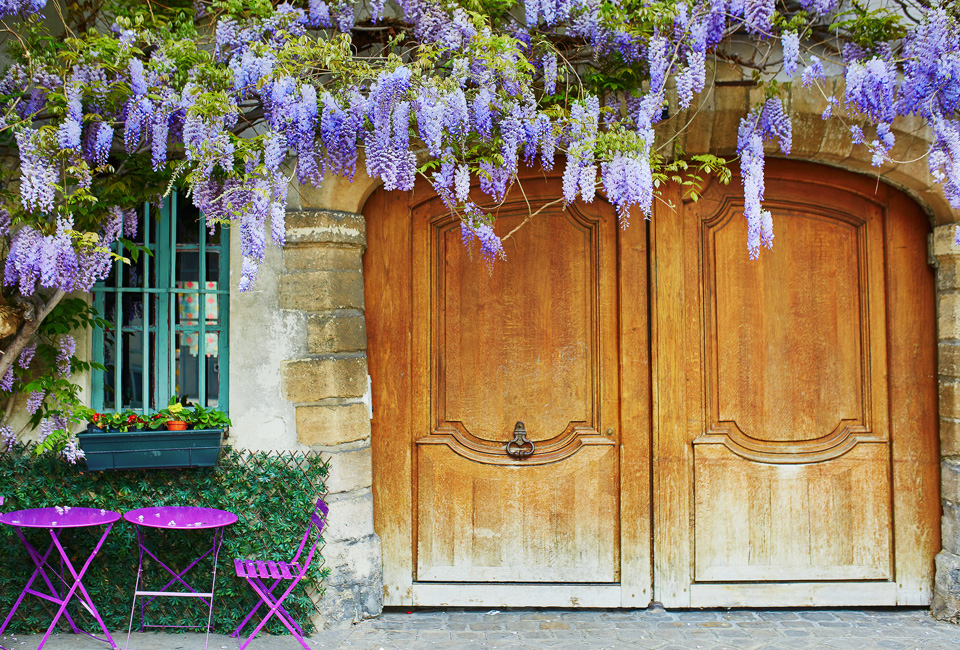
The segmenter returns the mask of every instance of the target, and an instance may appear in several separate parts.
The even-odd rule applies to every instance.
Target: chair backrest
[[[316,536],[305,560],[302,564],[301,572],[305,573],[312,561],[314,555],[322,538],[322,532],[325,525],[328,512],[328,505],[318,500],[316,509],[311,516],[311,525],[308,534],[315,528],[316,530]]]
[[[292,562],[298,562],[313,532],[314,528],[316,528],[317,537],[310,550],[304,568],[309,565],[323,530],[329,510],[328,506],[322,499],[318,498],[315,507],[314,512],[311,514],[310,521],[304,533],[297,551]]]

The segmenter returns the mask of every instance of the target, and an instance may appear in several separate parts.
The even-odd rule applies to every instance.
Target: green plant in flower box
[[[109,413],[99,413],[87,407],[83,407],[77,411],[94,427],[104,431],[112,431],[127,432],[143,429],[147,422],[144,417],[130,409]]]
[[[205,408],[201,405],[194,405],[191,415],[191,418],[194,428],[211,429],[224,429],[231,426],[232,422],[226,414],[213,408]]]

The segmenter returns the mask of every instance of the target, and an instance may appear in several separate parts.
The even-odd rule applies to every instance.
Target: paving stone
[[[307,643],[312,650],[503,650],[514,648],[526,650],[816,650],[957,650],[960,646],[960,626],[934,621],[925,609],[804,610],[710,610],[666,611],[658,607],[647,610],[443,610],[435,608],[409,611],[389,611],[380,617],[345,628],[317,632]],[[140,650],[199,650],[205,646],[203,634],[133,634],[130,647]],[[104,650],[104,644],[84,636],[57,634],[44,646],[48,650]],[[263,635],[253,646],[270,650],[303,650],[293,637]],[[0,639],[0,646],[13,650],[38,646],[41,635],[17,636],[14,642],[9,635]],[[210,650],[237,648],[236,639],[215,635],[210,638]],[[115,634],[115,639],[125,640],[125,632]]]
[[[792,611],[774,610],[769,611],[764,611],[758,612],[758,616],[763,620],[770,621],[779,621],[794,620],[798,619],[797,613]]]

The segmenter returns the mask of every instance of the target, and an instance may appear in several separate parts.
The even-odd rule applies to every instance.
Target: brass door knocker
[[[526,432],[523,422],[518,421],[515,426],[513,439],[506,443],[505,450],[511,457],[521,460],[532,455],[535,449],[534,443],[526,437]],[[529,449],[525,448],[529,444]]]

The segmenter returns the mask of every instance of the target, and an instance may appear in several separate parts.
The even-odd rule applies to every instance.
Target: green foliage
[[[668,181],[677,183],[682,189],[684,200],[697,202],[702,194],[706,181],[706,177],[712,175],[723,184],[729,184],[732,174],[725,159],[710,154],[696,155],[688,157],[678,148],[675,152],[675,159],[661,168],[660,173],[654,174],[654,183],[656,187]]]
[[[0,454],[0,495],[6,496],[4,511],[38,507],[67,506],[100,508],[122,512],[148,506],[194,505],[224,509],[238,514],[240,522],[227,528],[217,570],[214,630],[229,634],[258,601],[247,583],[234,575],[233,558],[291,559],[296,550],[318,496],[324,495],[328,464],[317,454],[287,454],[279,456],[225,449],[218,468],[186,470],[140,470],[91,473],[48,456],[37,457],[20,446],[10,453]],[[115,525],[83,581],[110,631],[127,628],[137,567],[135,528],[122,520]],[[34,568],[12,528],[0,525],[0,616],[6,616]],[[174,531],[150,536],[154,548],[161,544],[158,556],[178,571],[183,569],[197,556],[190,551],[207,548],[211,541],[210,531]],[[162,625],[205,624],[207,613],[194,599],[159,599],[147,609],[146,623]],[[322,580],[329,572],[318,553],[308,574],[284,605],[309,632],[311,617],[317,607],[307,594],[322,594]],[[6,633],[33,633],[45,631],[53,615],[47,603],[28,595]],[[67,551],[74,557],[86,557],[103,529],[63,533]],[[75,603],[69,610],[84,629],[93,630],[97,623]],[[147,588],[160,588],[166,581],[156,567],[148,564]],[[43,551],[50,539],[45,530],[26,533],[35,545]],[[188,582],[200,587],[208,577],[209,568],[188,574]],[[286,634],[286,629],[274,619],[266,627],[271,633]]]
[[[870,5],[853,0],[851,8],[844,12],[837,14],[837,20],[831,25],[831,29],[844,33],[845,37],[860,47],[871,52],[878,44],[901,39],[906,33],[902,18],[894,9],[883,7],[871,9]]]

